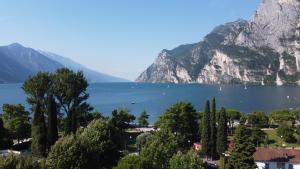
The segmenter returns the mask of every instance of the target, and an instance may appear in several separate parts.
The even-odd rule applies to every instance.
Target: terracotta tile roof
[[[283,162],[296,163],[300,163],[300,149],[294,149],[276,148],[257,148],[256,151],[253,156],[255,161],[268,161]]]

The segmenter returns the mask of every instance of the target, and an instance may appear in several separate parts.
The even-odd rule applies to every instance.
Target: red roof
[[[256,151],[253,156],[255,161],[270,161],[279,162],[277,161],[285,162],[296,163],[300,163],[300,149],[294,149],[276,148],[257,148]]]

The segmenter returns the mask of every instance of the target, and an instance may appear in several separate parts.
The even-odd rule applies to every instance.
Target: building
[[[258,167],[258,169],[300,169],[300,149],[296,149],[290,148],[292,149],[282,148],[257,148],[256,151],[253,156],[255,162]]]
[[[7,156],[11,154],[15,155],[19,155],[22,153],[20,151],[8,150],[0,150],[0,157]]]
[[[199,143],[195,143],[194,142],[193,147],[196,151],[201,151],[202,147],[203,146]]]

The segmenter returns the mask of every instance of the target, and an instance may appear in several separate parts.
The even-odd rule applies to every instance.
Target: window
[[[265,165],[265,169],[269,169],[269,163],[266,163]]]
[[[293,164],[289,164],[288,167],[288,169],[294,169]]]
[[[279,162],[277,164],[277,169],[285,169],[285,163]]]

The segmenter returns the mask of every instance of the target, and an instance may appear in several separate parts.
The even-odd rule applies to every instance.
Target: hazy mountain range
[[[179,83],[197,83],[220,84],[240,83],[285,85],[283,84],[300,84],[300,0],[263,0],[250,21],[240,19],[217,27],[200,42],[192,44],[183,45],[171,50],[163,50],[152,65],[137,78],[136,82],[166,83],[164,82]]]
[[[79,70],[83,71],[85,75],[89,82],[123,82],[128,81],[117,77],[108,75],[89,69],[84,66],[69,59],[50,52],[46,52],[25,47],[17,43],[6,46],[1,46],[0,49],[0,83],[20,83],[24,81],[28,76],[33,75],[40,71],[53,72],[59,68],[66,67],[71,69],[75,71],[79,71]]]

